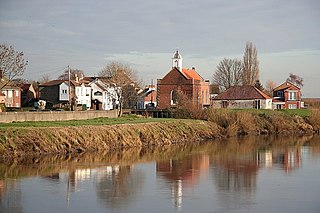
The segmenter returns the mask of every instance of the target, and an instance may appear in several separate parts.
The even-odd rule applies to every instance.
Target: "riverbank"
[[[311,111],[310,116],[304,117],[269,111],[241,111],[219,110],[207,110],[205,115],[201,115],[203,120],[183,119],[153,119],[134,117],[130,117],[127,121],[122,119],[122,124],[117,124],[116,119],[112,120],[105,118],[101,118],[90,121],[78,123],[74,121],[67,123],[56,123],[52,126],[53,123],[18,123],[0,127],[0,159],[6,159],[16,157],[38,155],[80,153],[85,152],[114,150],[123,148],[138,147],[147,147],[151,145],[160,146],[180,143],[188,141],[197,141],[209,138],[220,138],[248,134],[252,135],[269,134],[300,134],[298,135],[312,134],[319,131],[320,114],[319,111]]]

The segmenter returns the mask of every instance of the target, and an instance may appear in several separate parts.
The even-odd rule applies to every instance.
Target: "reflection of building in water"
[[[216,168],[213,170],[214,172],[215,179],[217,182],[218,187],[222,190],[230,190],[239,191],[243,190],[247,192],[250,192],[256,188],[256,182],[258,170],[258,166],[255,158],[253,153],[245,158],[238,158],[235,156],[231,158],[223,159],[219,159],[219,161],[215,161]]]
[[[96,184],[97,197],[98,197],[100,202],[105,205],[109,208],[115,208],[117,209],[123,207],[128,204],[132,200],[133,200],[137,193],[142,189],[142,185],[144,182],[144,177],[140,170],[135,170],[130,164],[125,166],[116,166],[108,167],[104,172],[100,174]]]
[[[158,177],[162,177],[170,181],[170,188],[174,206],[180,209],[182,205],[183,189],[187,187],[191,187],[196,184],[200,177],[206,176],[209,166],[209,156],[201,154],[202,155],[192,155],[180,160],[172,160],[160,162],[157,162],[156,167]]]
[[[14,180],[10,179],[12,180],[0,180],[0,212],[18,212],[16,213],[22,212],[21,200],[21,196],[20,181]]]
[[[301,148],[295,147],[297,148],[288,148],[284,150],[278,150],[270,151],[272,150],[262,151],[258,152],[257,157],[258,163],[260,167],[267,167],[278,166],[284,169],[284,171],[289,172],[300,167],[301,163]]]

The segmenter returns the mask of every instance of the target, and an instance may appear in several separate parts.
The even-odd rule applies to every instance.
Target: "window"
[[[12,98],[13,94],[13,91],[12,90],[8,90],[8,98]]]
[[[283,91],[277,91],[277,96],[279,97],[283,97]]]
[[[171,92],[171,105],[176,105],[178,101],[178,96],[177,91],[173,90]]]
[[[297,92],[295,91],[291,91],[290,93],[289,91],[289,96],[288,100],[296,100],[297,98]]]
[[[15,90],[16,96],[17,97],[19,97],[19,90]]]
[[[16,107],[19,107],[19,103],[16,103]]]
[[[63,88],[62,93],[63,94],[67,94],[67,90],[64,90]]]
[[[295,104],[289,104],[288,107],[289,105],[289,109],[297,109],[297,105]]]

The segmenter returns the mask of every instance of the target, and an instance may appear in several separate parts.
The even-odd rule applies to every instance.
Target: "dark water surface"
[[[295,137],[245,137],[238,139],[233,138],[225,141],[211,141],[199,144],[145,149],[133,149],[110,153],[85,154],[76,156],[67,156],[26,159],[17,159],[13,162],[7,163],[0,163],[0,212],[128,212],[132,213],[139,212],[190,212],[194,213],[201,212],[205,213],[214,212],[288,212],[307,213],[320,212],[320,137]]]

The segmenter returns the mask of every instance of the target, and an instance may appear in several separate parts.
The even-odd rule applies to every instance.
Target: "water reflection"
[[[173,159],[162,161],[156,163],[156,167],[157,175],[160,176],[168,181],[168,186],[171,191],[171,195],[173,203],[176,208],[180,209],[182,205],[183,189],[187,187],[193,187],[199,180],[201,176],[205,177],[208,171],[209,167],[209,156],[205,154],[193,154],[180,159]]]
[[[188,189],[196,189],[204,182],[209,192],[200,191],[200,197],[208,199],[207,205],[214,203],[219,206],[219,211],[228,211],[236,209],[240,206],[254,206],[258,195],[258,184],[261,179],[261,171],[268,170],[274,170],[285,176],[303,168],[304,160],[314,157],[320,157],[320,137],[254,137],[234,138],[223,141],[214,141],[198,144],[187,144],[180,146],[154,147],[124,150],[118,152],[94,154],[83,154],[72,156],[60,156],[25,159],[16,159],[12,162],[0,163],[0,212],[26,212],[38,211],[28,205],[23,193],[28,194],[25,184],[25,178],[30,177],[38,187],[28,188],[28,190],[38,190],[37,194],[48,197],[53,200],[58,200],[57,196],[62,199],[53,204],[59,208],[54,211],[65,211],[66,207],[70,213],[79,211],[79,203],[84,202],[100,203],[90,205],[97,209],[87,209],[87,211],[101,211],[105,210],[125,212],[135,212],[134,208],[149,198],[143,195],[147,190],[154,189],[145,183],[154,181],[149,178],[155,178],[154,182],[161,182],[167,193],[163,198],[155,192],[158,197],[154,202],[168,201],[172,202],[171,209],[180,210],[191,200],[187,198],[193,195],[188,194]],[[153,171],[149,169],[137,169],[136,166],[146,162],[154,164]],[[85,200],[80,200],[79,195],[86,195]],[[41,186],[54,186],[45,190]],[[42,200],[46,206],[51,202]],[[156,177],[148,175],[154,172]],[[215,194],[209,194],[212,190]],[[169,196],[171,200],[166,200]]]

